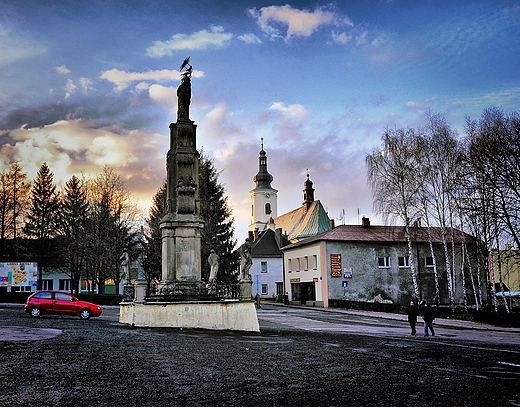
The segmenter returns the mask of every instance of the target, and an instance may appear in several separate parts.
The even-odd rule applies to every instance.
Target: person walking
[[[429,331],[431,331],[432,336],[435,336],[435,334],[433,326],[433,322],[435,318],[435,313],[434,309],[423,300],[420,304],[422,309],[424,324],[424,337],[429,336]]]
[[[416,328],[417,318],[419,313],[419,309],[415,303],[415,301],[411,300],[408,309],[407,308],[408,321],[410,325],[411,329],[411,335],[414,336],[416,335]]]

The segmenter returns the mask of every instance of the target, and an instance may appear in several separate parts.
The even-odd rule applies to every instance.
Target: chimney
[[[330,219],[330,229],[334,229],[335,227],[335,221],[334,219]]]
[[[369,218],[365,217],[362,217],[362,227],[366,228],[370,227],[370,222]]]
[[[421,220],[420,218],[415,221],[414,222],[414,228],[421,228]]]
[[[275,240],[278,246],[278,248],[282,247],[282,230],[281,228],[277,228],[276,230],[275,228]]]
[[[255,228],[254,231],[254,240],[255,242],[258,238],[258,234],[259,232],[258,228]]]

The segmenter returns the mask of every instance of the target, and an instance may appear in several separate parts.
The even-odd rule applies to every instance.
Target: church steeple
[[[303,188],[304,198],[303,205],[305,210],[307,210],[314,201],[314,193],[313,182],[310,180],[308,170],[307,173],[307,178],[305,182],[304,183],[304,190]]]
[[[262,188],[271,189],[271,183],[273,180],[273,176],[268,172],[267,167],[267,158],[266,153],[264,150],[263,137],[261,140],[261,150],[259,154],[259,170],[253,179],[256,184],[256,188]]]
[[[250,191],[251,203],[251,223],[249,227],[249,231],[257,230],[262,231],[265,229],[270,219],[273,219],[277,217],[277,194],[278,190],[274,189],[271,185],[274,177],[267,171],[267,156],[264,148],[263,137],[261,140],[261,150],[259,153],[259,169],[253,180],[257,186]]]

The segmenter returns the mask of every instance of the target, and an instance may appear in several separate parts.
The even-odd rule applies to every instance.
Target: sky
[[[32,180],[43,162],[47,162],[59,187],[74,175],[99,175],[106,164],[121,176],[130,192],[145,210],[166,177],[165,159],[169,146],[169,124],[176,121],[176,90],[180,83],[180,65],[188,55],[193,69],[190,117],[197,125],[197,147],[212,159],[228,195],[239,243],[246,237],[251,214],[249,190],[254,189],[262,138],[278,199],[278,216],[302,205],[303,187],[307,172],[314,183],[315,195],[337,223],[357,224],[363,215],[378,223],[366,177],[365,157],[381,146],[381,136],[387,128],[423,127],[427,111],[440,114],[463,137],[466,117],[478,118],[486,107],[496,106],[509,113],[520,109],[520,2],[507,0],[467,1],[366,0],[352,1],[263,1],[29,0],[0,0],[0,172],[17,161]]]

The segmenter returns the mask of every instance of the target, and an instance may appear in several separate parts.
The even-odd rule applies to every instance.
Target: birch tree
[[[418,180],[415,174],[416,162],[412,151],[412,147],[415,136],[413,129],[387,129],[383,135],[381,147],[366,157],[368,183],[371,187],[375,211],[385,219],[398,218],[404,222],[410,262],[410,269],[415,297],[420,298],[419,288],[417,278],[415,257],[413,252],[410,231],[412,219],[416,219],[419,214],[417,210],[419,198],[418,194],[419,190]]]

